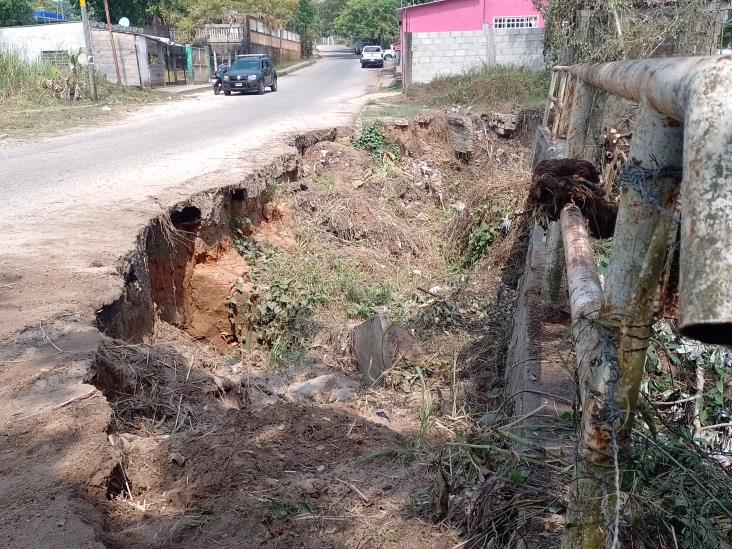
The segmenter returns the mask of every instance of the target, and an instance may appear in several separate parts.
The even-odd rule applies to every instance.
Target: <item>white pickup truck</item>
[[[383,68],[384,64],[383,52],[381,46],[364,46],[362,51],[360,60],[362,68],[369,67],[376,67]]]

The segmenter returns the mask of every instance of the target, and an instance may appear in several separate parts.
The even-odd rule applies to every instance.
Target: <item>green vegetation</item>
[[[396,9],[400,7],[400,0],[348,0],[333,24],[333,28],[338,34],[355,39],[364,38],[377,39],[383,46],[397,40],[399,30],[396,18]]]
[[[188,32],[203,24],[210,23],[229,23],[241,18],[243,14],[266,18],[276,22],[284,23],[292,19],[298,8],[298,0],[118,0],[109,4],[110,14],[112,21],[117,21],[122,17],[128,17],[133,25],[140,26],[156,22],[174,25],[184,32]],[[88,4],[92,16],[99,20],[104,20],[105,16],[103,0],[89,0]]]
[[[468,249],[463,263],[464,267],[471,267],[488,254],[491,246],[496,238],[500,233],[498,223],[483,223],[477,227],[469,236]]]
[[[236,230],[234,240],[237,251],[255,268],[247,277],[253,289],[248,292],[246,282],[242,279],[228,303],[231,318],[235,326],[242,328],[247,332],[237,334],[238,339],[250,346],[259,346],[269,351],[271,365],[278,366],[289,361],[299,362],[304,359],[304,349],[310,341],[314,332],[310,318],[319,310],[326,307],[340,311],[350,318],[366,318],[372,315],[378,307],[389,307],[397,318],[402,310],[396,296],[396,285],[386,282],[371,282],[368,275],[353,263],[330,254],[301,256],[263,247]]]
[[[335,34],[353,39],[376,39],[384,46],[394,43],[399,38],[399,28],[395,10],[405,5],[412,5],[424,3],[431,0],[419,0],[407,2],[400,0],[325,0],[319,11],[321,19],[321,29],[327,34]]]
[[[9,134],[22,136],[36,132],[41,126],[45,133],[92,120],[106,114],[100,108],[105,105],[118,106],[154,102],[164,98],[162,94],[136,88],[117,86],[98,76],[97,83],[100,103],[93,103],[88,95],[87,72],[77,63],[78,55],[69,54],[69,68],[60,69],[51,64],[38,61],[30,63],[16,53],[0,47],[0,127]]]
[[[314,49],[315,41],[315,37],[317,30],[317,14],[311,0],[299,0],[298,8],[291,20],[292,29],[300,35],[301,41],[301,53],[304,58],[308,58],[312,56]]]
[[[395,103],[369,102],[361,113],[361,119],[370,118],[390,117],[409,118],[415,117],[423,111],[425,107],[418,103],[405,103],[403,102]]]
[[[453,104],[468,105],[489,109],[509,109],[514,107],[527,108],[542,106],[546,100],[549,82],[548,73],[538,72],[525,68],[498,66],[489,66],[470,70],[461,75],[440,77],[425,85],[412,85],[406,91],[406,95],[411,101],[434,106],[448,106]]]
[[[34,5],[28,0],[2,0],[0,3],[0,26],[9,26],[31,24],[35,22],[32,14]],[[3,75],[0,72],[0,77]]]
[[[704,344],[681,338],[669,322],[663,321],[655,324],[647,352],[645,399],[640,407],[642,420],[635,427],[630,458],[623,476],[623,488],[629,496],[630,526],[635,537],[642,540],[652,539],[661,546],[698,547],[723,547],[732,535],[732,481],[725,469],[729,456],[724,449],[729,440],[730,378],[729,370],[730,356],[724,347]]]
[[[366,125],[360,135],[354,142],[355,148],[368,151],[374,159],[381,161],[387,153],[391,154],[394,158],[398,159],[400,154],[399,146],[387,135],[382,124],[379,120],[373,120]]]
[[[61,69],[51,64],[40,61],[27,61],[16,52],[0,47],[0,99],[6,106],[12,101],[27,107],[55,105],[62,104],[72,100],[84,102],[89,99],[87,95],[87,79],[86,72],[78,63],[78,54],[69,53],[69,68]],[[152,95],[148,92],[138,89],[118,86],[108,82],[101,75],[97,74],[99,99],[109,104],[115,103],[149,101]],[[78,89],[74,94],[71,88]]]
[[[38,103],[51,100],[52,96],[41,87],[41,80],[46,79],[53,79],[60,72],[52,65],[41,62],[26,62],[19,54],[0,47],[0,101],[15,97],[23,97],[32,102]]]
[[[718,23],[719,11],[711,8],[709,0],[687,0],[673,3],[661,2],[640,3],[632,2],[596,2],[592,10],[586,11],[587,3],[583,0],[553,0],[549,2],[534,0],[535,6],[542,12],[545,19],[545,49],[557,64],[572,64],[585,61],[601,61],[681,55],[699,55],[719,46],[724,31]]]
[[[344,8],[347,0],[320,0],[316,5],[319,31],[322,36],[332,36],[336,34],[334,26],[335,21]]]

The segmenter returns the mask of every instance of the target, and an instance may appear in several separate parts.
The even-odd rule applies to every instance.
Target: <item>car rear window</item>
[[[259,69],[261,61],[260,59],[243,59],[235,61],[232,67],[232,70],[252,70]]]
[[[368,46],[363,49],[364,52],[377,52],[381,51],[381,48],[377,46]]]

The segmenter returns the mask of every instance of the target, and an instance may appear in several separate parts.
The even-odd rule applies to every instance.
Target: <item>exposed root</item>
[[[618,205],[608,200],[600,183],[599,174],[594,166],[587,161],[571,159],[556,159],[554,160],[545,160],[536,165],[532,178],[532,184],[527,204],[545,226],[547,221],[557,220],[561,209],[568,203],[575,203],[589,221],[589,228],[596,238],[608,238],[613,234]]]

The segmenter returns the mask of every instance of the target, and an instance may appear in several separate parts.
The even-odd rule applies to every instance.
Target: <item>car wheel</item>
[[[277,77],[273,78],[270,88],[272,92],[276,92],[278,88]]]
[[[226,96],[230,96],[231,94],[231,90],[224,89],[224,93]]]
[[[378,65],[380,67],[378,68],[382,68],[384,67],[384,63],[383,62]]]
[[[257,93],[259,95],[261,95],[265,93],[265,88],[264,81],[265,80],[261,79],[258,86]]]
[[[364,63],[361,63],[361,67],[362,69],[365,68],[365,67]]]

